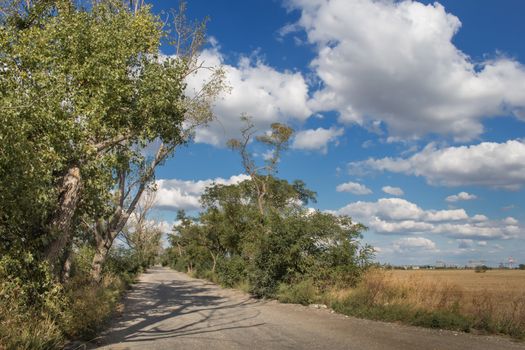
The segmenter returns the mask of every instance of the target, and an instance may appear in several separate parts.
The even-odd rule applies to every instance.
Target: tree
[[[154,207],[156,195],[154,191],[150,190],[145,193],[124,228],[118,236],[132,252],[134,258],[139,266],[145,268],[151,265],[160,252],[161,246],[162,231],[158,226],[156,222],[149,217],[150,211]]]
[[[311,279],[319,289],[340,284],[346,286],[354,284],[373,256],[373,250],[370,246],[361,244],[362,233],[367,227],[355,223],[348,217],[310,210],[305,207],[308,202],[316,200],[316,193],[308,189],[303,181],[297,180],[291,182],[275,177],[280,156],[292,134],[292,130],[283,124],[273,124],[270,132],[255,139],[270,148],[271,154],[263,165],[258,165],[248,149],[251,140],[255,133],[249,119],[243,118],[247,125],[242,131],[242,139],[230,140],[228,145],[240,153],[243,166],[251,178],[235,185],[214,184],[206,189],[201,198],[203,210],[197,218],[189,219],[182,213],[178,218],[182,223],[175,227],[170,239],[172,246],[170,255],[175,268],[183,269],[205,277],[209,272],[225,285],[232,286],[244,279],[249,282],[252,293],[257,296],[272,296],[280,283],[295,283]]]
[[[3,175],[8,175],[2,184],[2,206],[1,231],[8,231],[9,240],[15,240],[19,232],[29,232],[24,240],[37,238],[37,245],[45,248],[45,257],[51,262],[60,261],[73,236],[73,223],[90,215],[92,231],[96,232],[97,250],[102,262],[116,236],[123,228],[144,192],[153,181],[155,169],[173,153],[177,146],[188,142],[194,128],[212,119],[211,106],[213,99],[224,87],[222,69],[215,67],[206,67],[199,60],[199,51],[204,41],[204,23],[189,24],[184,15],[185,6],[182,2],[175,17],[172,37],[161,19],[152,14],[149,6],[143,6],[141,1],[122,2],[113,0],[94,1],[89,7],[78,1],[57,0],[53,1],[17,1],[14,7],[4,7],[2,22],[0,63],[2,67],[0,87],[3,124],[0,128],[1,141],[12,145],[0,154]],[[203,69],[211,70],[210,78],[199,91],[189,94],[185,83],[188,77]],[[169,58],[160,53],[161,43],[171,43],[177,52]],[[153,142],[159,145],[152,157],[144,156],[144,149]],[[32,218],[19,208],[36,208],[37,218]],[[11,204],[17,197],[17,192],[23,194],[22,206]],[[38,195],[38,204],[31,204],[31,192]],[[16,170],[16,175],[7,174],[9,168]],[[19,175],[13,186],[8,180]],[[3,242],[6,247],[13,244]]]
[[[283,124],[275,123],[271,124],[271,131],[267,134],[257,136],[255,139],[264,145],[270,147],[270,154],[265,160],[265,164],[261,166],[257,165],[254,159],[248,150],[248,146],[256,131],[249,117],[243,115],[240,120],[247,124],[241,131],[242,135],[240,139],[232,139],[227,142],[228,146],[234,150],[236,150],[241,154],[242,164],[246,173],[250,176],[257,193],[257,205],[262,218],[265,214],[264,202],[268,192],[268,182],[271,176],[277,174],[277,165],[280,158],[281,152],[287,148],[289,140],[293,133],[293,129]]]

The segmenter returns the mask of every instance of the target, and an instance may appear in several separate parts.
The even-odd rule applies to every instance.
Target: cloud
[[[468,146],[448,147],[440,149],[434,144],[429,144],[421,151],[408,158],[394,158],[370,159],[363,161],[348,163],[350,174],[360,173],[372,170],[386,171],[424,177],[430,185],[441,185],[450,187],[472,185],[502,188],[509,190],[517,190],[525,184],[525,143],[517,140],[510,140],[504,143],[486,142]]]
[[[388,194],[396,196],[402,196],[404,195],[404,191],[401,188],[397,187],[388,186],[384,186],[383,188],[382,186],[382,191]]]
[[[459,250],[460,249],[470,249],[474,243],[474,241],[470,239],[458,239],[457,241]]]
[[[426,238],[420,237],[405,237],[407,238],[402,238],[393,242],[393,247],[395,252],[402,253],[418,251],[437,251],[437,247],[435,243],[431,240]]]
[[[371,194],[372,192],[369,188],[361,184],[353,182],[348,182],[338,185],[335,189],[339,192],[349,192],[358,195],[364,195]]]
[[[297,23],[284,27],[280,34],[285,34],[301,28],[306,33],[308,42],[316,47],[316,56],[311,65],[323,87],[314,93],[307,105],[315,112],[334,110],[339,112],[341,122],[358,123],[366,127],[379,121],[386,123],[392,140],[417,138],[429,133],[435,133],[452,136],[459,141],[474,139],[483,132],[482,118],[513,114],[519,118],[525,116],[525,67],[511,58],[498,57],[480,62],[475,62],[453,44],[453,38],[462,26],[459,18],[447,12],[443,6],[437,2],[426,5],[417,1],[369,0],[287,0],[288,8],[300,10],[301,15]]]
[[[303,121],[311,115],[311,110],[307,107],[308,93],[308,86],[301,73],[289,71],[279,71],[259,60],[246,57],[242,57],[236,65],[225,64],[223,56],[216,47],[203,51],[200,58],[206,66],[217,66],[222,65],[225,71],[225,77],[232,90],[228,93],[224,92],[216,102],[213,111],[217,118],[206,127],[197,128],[194,141],[215,145],[223,145],[228,139],[239,136],[241,127],[239,118],[243,112],[251,116],[257,130],[265,131],[273,122],[287,122],[291,120]],[[210,73],[202,69],[198,74],[188,79],[188,91],[198,91],[204,82],[208,79]]]
[[[328,129],[320,128],[301,131],[296,134],[294,140],[292,144],[292,148],[296,149],[309,150],[317,150],[326,153],[328,147],[328,143],[332,142],[336,142],[338,137],[344,134],[344,128],[335,128],[333,127]]]
[[[466,192],[461,192],[456,195],[451,195],[447,197],[446,196],[446,201],[449,202],[465,201],[472,200],[476,199],[477,197],[476,195],[470,194]]]
[[[381,234],[403,235],[410,234],[435,234],[460,239],[486,240],[515,238],[521,234],[521,227],[518,222],[510,219],[500,221],[490,220],[484,215],[469,216],[464,209],[442,210],[425,210],[413,203],[401,198],[382,198],[374,202],[367,202],[361,201],[350,203],[334,213],[341,215],[349,215],[355,220],[363,223],[376,233]]]
[[[484,215],[477,214],[472,217],[473,222],[474,221],[480,222],[487,221],[488,219],[488,217]]]
[[[349,204],[338,211],[339,213],[354,216],[358,218],[377,217],[395,221],[411,220],[420,221],[442,221],[463,220],[469,217],[463,209],[425,211],[415,204],[404,199],[396,198],[382,198],[375,202],[364,202],[360,201]]]
[[[512,225],[517,225],[519,224],[518,220],[514,219],[516,218],[510,217],[508,217],[503,220],[503,221],[505,224]]]
[[[182,209],[187,210],[197,210],[201,208],[200,201],[200,197],[206,188],[214,183],[226,185],[236,184],[248,179],[249,179],[249,176],[243,174],[231,176],[229,179],[218,178],[196,181],[191,181],[175,179],[160,179],[156,181],[157,189],[155,207],[168,210],[178,210]]]

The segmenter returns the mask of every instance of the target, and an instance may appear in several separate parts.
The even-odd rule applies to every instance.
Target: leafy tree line
[[[78,333],[67,326],[76,323],[62,312],[79,301],[78,290],[85,294],[81,297],[101,307],[115,284],[108,283],[109,275],[132,273],[152,262],[160,241],[160,233],[148,225],[139,208],[154,187],[155,172],[177,149],[190,141],[194,128],[212,120],[211,103],[225,85],[221,67],[209,67],[199,60],[199,53],[205,41],[205,23],[188,21],[185,15],[185,3],[164,19],[156,15],[140,0],[6,0],[0,2],[0,296],[0,348],[38,348],[36,342],[50,334],[51,340]],[[15,332],[17,328],[27,328],[33,318],[38,326],[43,319],[56,331],[34,332],[25,337]],[[185,82],[202,69],[208,77],[199,91],[189,91]],[[127,249],[115,249],[114,243],[119,236]],[[160,47],[172,47],[173,56],[163,55]],[[86,320],[91,309],[86,308],[76,313]],[[93,324],[101,324],[94,316]],[[52,303],[57,308],[47,309]]]
[[[297,285],[306,281],[320,290],[336,286],[347,286],[355,284],[364,268],[369,264],[373,253],[372,247],[359,243],[365,226],[353,222],[349,217],[309,210],[305,205],[316,199],[316,193],[308,189],[303,181],[297,180],[291,183],[276,176],[280,153],[285,149],[292,132],[287,126],[273,123],[271,133],[255,138],[261,143],[269,147],[272,154],[263,165],[258,165],[247,149],[254,134],[253,125],[248,122],[241,139],[228,142],[232,148],[239,151],[243,165],[251,178],[235,185],[214,185],[207,188],[201,198],[203,210],[197,217],[188,217],[183,210],[178,213],[178,224],[169,238],[171,245],[165,257],[165,262],[178,270],[213,279],[226,286],[248,285],[250,292],[259,297],[275,296],[280,286]]]

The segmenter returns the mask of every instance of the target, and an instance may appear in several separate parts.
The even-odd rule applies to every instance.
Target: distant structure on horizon
[[[446,261],[438,260],[437,260],[435,264],[435,267],[438,268],[445,268],[447,266],[445,262]]]

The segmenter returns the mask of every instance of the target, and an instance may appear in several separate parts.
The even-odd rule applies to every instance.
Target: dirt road
[[[191,278],[184,274],[165,268],[158,267],[150,270],[141,276],[140,281],[126,297],[124,314],[114,320],[111,327],[99,341],[100,348],[105,349],[275,349],[345,349],[368,350],[397,349],[402,350],[441,349],[484,350],[525,349],[525,344],[498,337],[477,336],[447,331],[432,330],[352,318],[330,312],[330,310],[309,308],[298,305],[283,304],[273,301],[257,301],[240,292],[224,289],[207,282]]]

